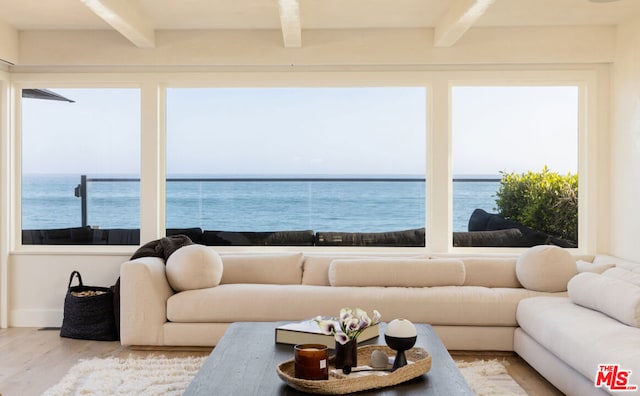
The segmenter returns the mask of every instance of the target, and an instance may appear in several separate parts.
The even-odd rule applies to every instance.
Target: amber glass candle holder
[[[295,377],[297,378],[311,380],[328,380],[328,349],[326,345],[318,344],[299,344],[294,346],[294,359]]]

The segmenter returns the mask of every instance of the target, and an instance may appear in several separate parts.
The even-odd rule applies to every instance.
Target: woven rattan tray
[[[328,380],[305,380],[294,377],[294,361],[290,360],[282,363],[277,367],[277,375],[290,386],[301,391],[318,394],[343,394],[396,385],[422,375],[431,369],[431,355],[422,348],[412,348],[404,353],[410,364],[409,364],[394,371],[380,375],[355,376],[351,374],[345,378],[338,378],[330,374]],[[369,363],[372,352],[377,349],[381,349],[389,356],[395,356],[395,351],[384,345],[371,345],[358,347],[358,363],[361,365]],[[329,357],[329,373],[334,369],[334,357]]]

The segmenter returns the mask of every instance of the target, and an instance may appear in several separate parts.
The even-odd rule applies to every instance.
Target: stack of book
[[[335,339],[333,335],[327,335],[322,333],[316,321],[312,319],[303,321],[290,323],[276,327],[275,332],[275,342],[278,343],[295,345],[300,344],[322,344],[332,349],[335,348]],[[366,341],[374,338],[379,335],[379,325],[375,324],[362,331],[356,340],[360,342]]]

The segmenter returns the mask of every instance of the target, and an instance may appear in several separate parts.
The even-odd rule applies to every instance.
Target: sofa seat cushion
[[[173,322],[218,322],[300,320],[320,315],[337,315],[342,307],[358,307],[370,312],[375,309],[381,312],[384,321],[402,317],[418,323],[429,323],[435,325],[502,326],[516,326],[515,314],[518,302],[523,298],[545,294],[524,289],[448,286],[424,288],[382,287],[342,287],[252,284],[227,284],[208,289],[190,290],[172,295],[167,302],[167,318]]]
[[[599,312],[573,304],[569,298],[547,297],[540,297],[521,300],[517,310],[517,319],[520,326],[528,335],[553,354],[586,377],[595,380],[599,364],[619,364],[621,369],[632,371],[630,384],[640,384],[640,329],[626,325]]]

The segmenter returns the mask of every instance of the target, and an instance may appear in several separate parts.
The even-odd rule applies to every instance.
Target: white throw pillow
[[[223,264],[221,259],[217,252],[212,249],[202,245],[195,244],[181,247],[168,257],[166,264],[166,271],[167,279],[172,289],[178,292],[187,290],[207,288],[217,286],[220,282],[223,271]]]
[[[585,272],[590,272],[598,274],[601,274],[607,270],[616,266],[612,263],[594,264],[594,263],[582,260],[576,260],[577,267],[578,273]]]
[[[530,248],[520,255],[516,263],[516,274],[519,281],[525,288],[536,291],[547,292],[559,292],[566,291],[568,282],[577,272],[577,268],[576,263],[569,252],[557,246],[549,245],[538,245]]]
[[[568,293],[571,301],[577,304],[600,312],[630,326],[640,327],[640,287],[626,281],[592,273],[581,273],[570,280],[568,287]]]
[[[460,286],[464,284],[465,278],[465,268],[462,260],[450,259],[337,259],[331,262],[329,269],[329,281],[332,286],[371,286],[394,287],[421,287],[444,286]]]

